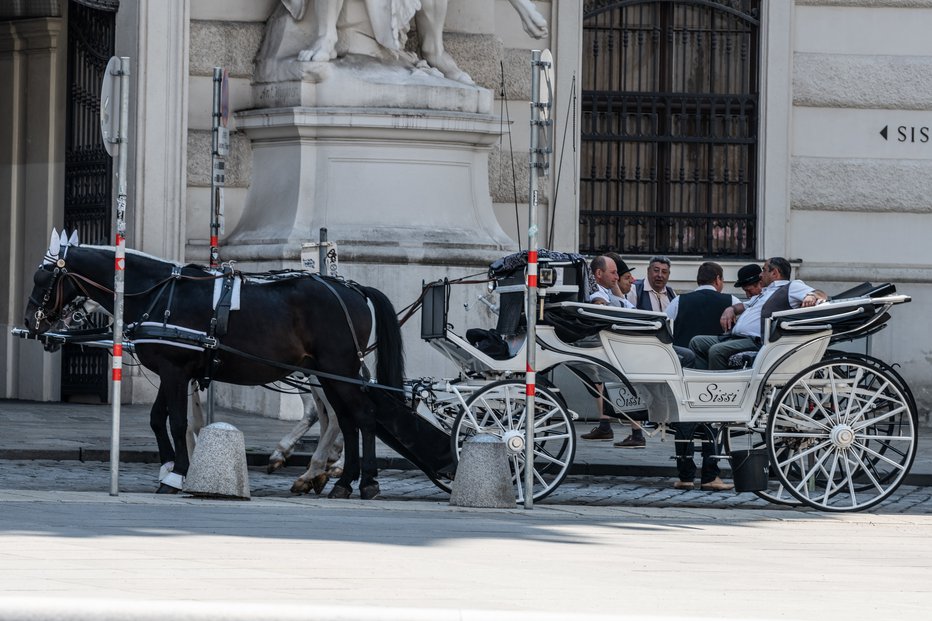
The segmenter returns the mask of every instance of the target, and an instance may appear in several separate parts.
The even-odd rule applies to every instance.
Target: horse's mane
[[[131,248],[126,248],[125,252],[129,255],[170,266],[194,269],[207,273],[211,273],[211,269],[204,265],[195,263],[188,263],[184,264],[176,261],[172,261]],[[82,248],[115,252],[115,247],[111,246],[104,246],[96,245],[82,244],[76,247]]]

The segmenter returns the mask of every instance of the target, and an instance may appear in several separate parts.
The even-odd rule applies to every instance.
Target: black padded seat
[[[667,344],[672,343],[672,335],[669,330],[668,319],[665,313],[622,308],[588,303],[570,302],[560,302],[545,305],[543,325],[554,325],[556,335],[565,342],[571,343],[604,330],[609,330],[616,333],[637,336],[651,337]]]

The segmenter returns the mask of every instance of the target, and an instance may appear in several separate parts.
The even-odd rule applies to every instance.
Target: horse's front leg
[[[187,420],[187,392],[188,380],[168,377],[161,377],[160,392],[165,391],[165,401],[171,432],[171,436],[175,449],[175,462],[173,471],[164,478],[157,493],[176,493],[182,489],[185,477],[190,463],[186,448]],[[183,447],[180,451],[177,447]]]
[[[303,417],[278,443],[274,451],[270,456],[267,471],[271,474],[284,466],[286,460],[292,453],[297,442],[318,419],[323,411],[323,406],[315,393],[301,393],[301,397],[303,405]]]
[[[150,411],[150,427],[155,435],[161,464],[158,479],[160,483],[174,470],[175,451],[170,439],[167,424],[168,413],[166,391],[160,386],[156,398]]]
[[[342,452],[343,444],[339,426],[331,408],[325,405],[315,392],[314,398],[321,413],[319,420],[320,426],[320,433],[317,446],[311,458],[308,470],[295,481],[290,490],[294,493],[306,493],[313,489],[316,494],[320,494],[328,482],[332,472],[330,467],[335,451],[338,459],[342,459]],[[342,465],[339,474],[334,476],[342,476]]]

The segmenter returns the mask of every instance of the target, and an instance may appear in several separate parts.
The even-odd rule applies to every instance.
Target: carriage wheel
[[[876,505],[897,489],[913,463],[917,440],[917,413],[912,401],[901,387],[901,382],[881,367],[852,358],[839,357],[821,361],[801,372],[785,385],[776,399],[767,424],[766,435],[772,465],[785,488],[802,503],[818,509],[830,511],[857,511]]]
[[[451,439],[453,451],[457,459],[466,440],[478,433],[489,433],[501,438],[505,444],[518,502],[524,502],[526,402],[525,383],[515,380],[506,380],[491,384],[473,393],[466,401],[466,406],[459,414],[454,424]],[[556,489],[566,476],[574,458],[576,441],[571,417],[559,398],[545,388],[538,387],[535,396],[533,463],[533,501],[542,500]]]

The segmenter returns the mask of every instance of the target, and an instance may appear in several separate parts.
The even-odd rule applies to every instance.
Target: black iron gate
[[[100,131],[99,108],[101,83],[107,63],[114,52],[116,3],[94,3],[94,7],[71,0],[68,11],[68,95],[66,119],[65,188],[64,225],[67,231],[77,230],[82,243],[97,244],[111,244],[112,162],[104,147]],[[109,356],[106,350],[64,346],[62,360],[61,400],[77,395],[97,395],[105,403],[108,397]],[[88,321],[95,327],[106,325],[108,318],[102,314],[94,314]]]
[[[613,250],[627,254],[655,254],[754,257],[757,221],[757,158],[759,71],[759,17],[761,0],[589,0],[584,5],[581,153],[580,251],[590,253]]]

